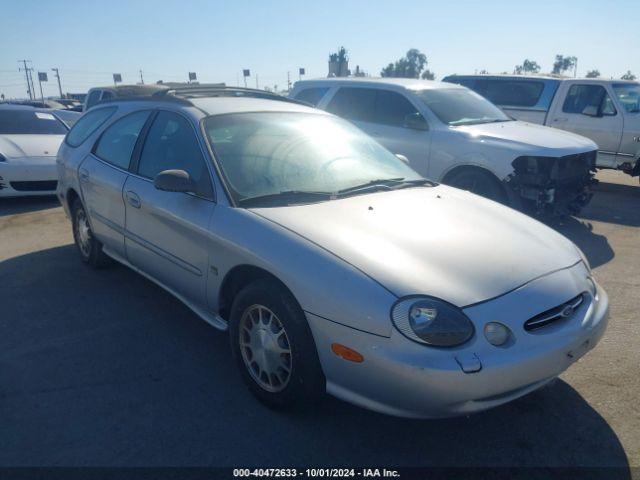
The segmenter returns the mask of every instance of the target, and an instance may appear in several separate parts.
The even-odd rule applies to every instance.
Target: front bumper
[[[10,159],[5,162],[0,162],[0,197],[32,196],[37,195],[55,195],[56,191],[58,176],[55,157],[28,157],[30,158]]]
[[[513,163],[514,173],[505,179],[505,185],[512,200],[516,199],[523,210],[536,214],[567,215],[577,214],[582,208],[588,204],[593,196],[592,188],[597,182],[595,178],[595,167],[596,151],[562,157],[534,157],[526,156],[517,158]]]
[[[474,337],[464,345],[452,349],[432,348],[410,341],[394,329],[390,338],[365,333],[307,313],[327,382],[328,393],[354,404],[379,412],[403,417],[428,418],[454,416],[479,411],[505,403],[535,390],[559,375],[598,343],[605,331],[608,315],[608,297],[596,283],[596,295],[587,293],[588,300],[579,307],[572,317],[534,332],[526,332],[523,327],[525,321],[539,313],[560,304],[593,287],[587,279],[588,272],[581,263],[573,267],[550,274],[499,298],[465,309],[476,329]],[[512,330],[514,340],[503,347],[495,347],[487,342],[483,334],[483,325],[489,321],[500,321]],[[332,353],[330,345],[334,342],[345,345],[364,355],[363,363],[348,362]]]

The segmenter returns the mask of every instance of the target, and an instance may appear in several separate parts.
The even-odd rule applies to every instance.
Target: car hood
[[[440,185],[436,187],[412,188],[364,195],[307,205],[252,209],[253,212],[294,232],[325,249],[362,271],[399,297],[414,294],[424,294],[441,298],[461,307],[499,296],[543,275],[574,265],[580,261],[579,253],[570,241],[550,228],[512,209],[461,190]]]
[[[585,137],[566,131],[521,121],[500,122],[453,127],[459,131],[467,133],[472,137],[481,140],[487,139],[525,147],[534,147],[540,151],[538,155],[560,156],[596,150],[597,146],[593,141]]]
[[[14,134],[12,135],[0,135],[0,153],[8,158],[31,157],[55,157],[62,141],[65,135],[33,134]]]

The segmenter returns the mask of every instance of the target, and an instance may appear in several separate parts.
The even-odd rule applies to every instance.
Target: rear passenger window
[[[562,108],[563,112],[568,113],[573,113],[582,114],[587,107],[593,107],[598,115],[606,115],[611,116],[616,115],[617,112],[610,97],[603,86],[599,85],[576,84],[571,86],[568,93]]]
[[[373,122],[374,112],[376,93],[376,89],[358,88],[340,88],[327,107],[327,111],[346,119],[357,121]]]
[[[131,156],[139,135],[146,121],[150,114],[150,111],[140,111],[128,115],[118,120],[105,130],[98,142],[94,150],[95,155],[101,159],[107,162],[123,169],[128,169],[130,164]]]
[[[534,107],[538,102],[544,89],[544,82],[517,80],[479,80],[477,90],[490,101],[496,105],[518,107]]]
[[[80,145],[104,123],[116,111],[116,107],[110,107],[108,108],[103,108],[86,113],[77,121],[69,132],[66,138],[66,143],[72,147],[77,147]]]
[[[139,162],[138,175],[151,179],[164,170],[177,169],[186,171],[197,186],[196,193],[206,198],[212,198],[212,192],[209,172],[199,146],[193,129],[186,119],[179,115],[169,112],[160,112],[155,118],[146,138]]]
[[[306,102],[311,105],[316,106],[324,96],[329,89],[328,87],[318,87],[314,88],[309,88],[302,90],[296,94],[294,98],[302,101]]]
[[[376,97],[375,116],[375,123],[379,123],[387,125],[400,127],[404,126],[406,117],[410,115],[420,114],[415,107],[402,95],[395,92],[383,90],[379,90]]]

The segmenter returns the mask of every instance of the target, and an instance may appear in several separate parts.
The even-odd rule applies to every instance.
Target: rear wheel
[[[454,172],[448,176],[443,183],[458,188],[469,191],[473,193],[506,205],[507,199],[504,189],[497,179],[490,173],[478,168],[468,168]]]
[[[102,243],[95,238],[91,229],[85,209],[79,198],[75,198],[71,207],[72,224],[74,240],[80,254],[82,260],[86,263],[96,268],[106,266],[112,261],[102,250]]]
[[[245,383],[253,394],[267,406],[277,408],[290,407],[318,399],[324,391],[325,383],[313,338],[304,314],[292,295],[277,281],[269,279],[261,279],[252,283],[240,291],[234,300],[230,316],[230,340],[232,352]]]

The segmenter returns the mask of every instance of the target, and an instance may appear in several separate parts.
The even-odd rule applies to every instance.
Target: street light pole
[[[54,71],[56,75],[57,80],[59,89],[60,98],[63,98],[63,95],[61,85],[61,81],[58,68],[52,68],[52,71]]]

